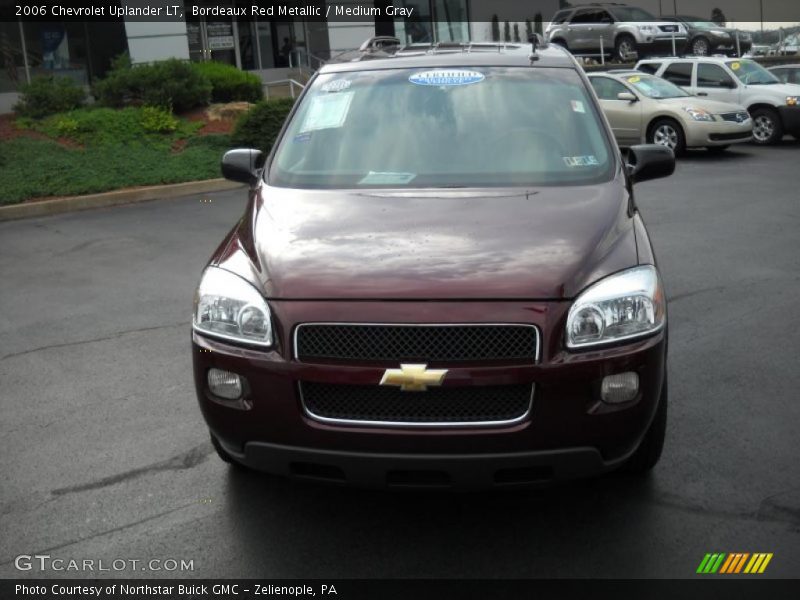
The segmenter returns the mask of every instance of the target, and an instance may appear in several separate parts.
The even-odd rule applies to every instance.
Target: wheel
[[[625,463],[621,469],[625,472],[640,475],[646,474],[658,463],[662,453],[666,434],[668,397],[668,388],[667,379],[665,374],[656,414],[645,436],[636,451]]]
[[[709,41],[705,38],[701,36],[696,38],[692,42],[692,53],[696,56],[707,56],[710,54],[711,48]]]
[[[778,143],[783,137],[783,127],[779,115],[776,110],[769,108],[761,108],[756,110],[752,113],[753,123],[753,137],[756,144],[761,145],[769,145]]]
[[[711,146],[707,147],[707,151],[712,154],[721,154],[725,152],[731,146],[727,145],[723,145],[721,146]]]
[[[621,62],[629,62],[637,51],[637,47],[635,39],[629,35],[620,35],[617,39],[615,45],[615,58]]]
[[[648,135],[648,142],[654,144],[665,146],[671,148],[676,156],[683,154],[686,148],[685,136],[681,126],[675,121],[671,119],[660,119],[651,125]]]

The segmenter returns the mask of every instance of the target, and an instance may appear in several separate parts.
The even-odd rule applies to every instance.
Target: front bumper
[[[569,302],[471,302],[466,303],[358,302],[292,302],[271,302],[278,336],[278,348],[267,352],[243,348],[193,334],[194,377],[200,406],[211,432],[235,459],[254,468],[285,475],[374,486],[421,485],[470,488],[503,485],[532,485],[604,472],[618,466],[637,448],[655,414],[663,380],[666,350],[666,332],[627,345],[577,353],[564,352],[561,338]],[[541,361],[537,364],[477,365],[450,368],[445,386],[535,384],[533,408],[526,420],[504,426],[412,429],[388,426],[360,426],[324,423],[307,416],[300,401],[298,382],[377,385],[387,366],[302,363],[293,358],[292,337],[295,326],[301,322],[352,321],[356,309],[359,322],[415,323],[422,314],[426,323],[534,323],[542,333]],[[233,371],[246,378],[250,387],[249,410],[235,409],[215,401],[206,387],[206,373],[212,367]],[[600,383],[605,376],[628,371],[638,372],[641,391],[632,402],[614,407],[599,400]]]
[[[785,106],[779,107],[779,111],[785,132],[794,135],[800,135],[800,106],[794,107]]]
[[[687,147],[697,147],[720,146],[747,142],[752,139],[753,123],[751,118],[743,123],[727,122],[710,122],[688,121],[685,128],[686,142]]]

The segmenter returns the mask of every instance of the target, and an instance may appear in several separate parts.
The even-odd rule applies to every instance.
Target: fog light
[[[601,399],[605,402],[611,404],[616,404],[629,402],[635,398],[638,392],[639,386],[639,378],[637,373],[633,372],[626,372],[624,373],[608,376],[603,379],[601,389]]]
[[[242,379],[237,374],[223,370],[213,368],[208,371],[207,378],[209,388],[212,393],[218,397],[230,400],[236,400],[242,397],[243,389]]]

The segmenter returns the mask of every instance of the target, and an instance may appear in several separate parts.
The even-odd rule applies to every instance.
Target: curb
[[[243,185],[223,179],[213,179],[158,186],[150,186],[72,197],[6,206],[0,206],[0,222],[11,220],[53,215],[70,212],[125,204],[177,198],[191,195],[236,189]]]

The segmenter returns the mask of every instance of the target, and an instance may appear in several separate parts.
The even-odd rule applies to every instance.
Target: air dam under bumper
[[[414,488],[481,489],[496,487],[535,487],[594,474],[601,474],[617,467],[624,459],[605,462],[595,448],[575,448],[555,450],[497,454],[432,455],[361,453],[291,447],[261,442],[252,442],[245,445],[243,454],[236,453],[231,449],[225,448],[237,461],[249,467],[297,479],[354,485],[362,487]]]

